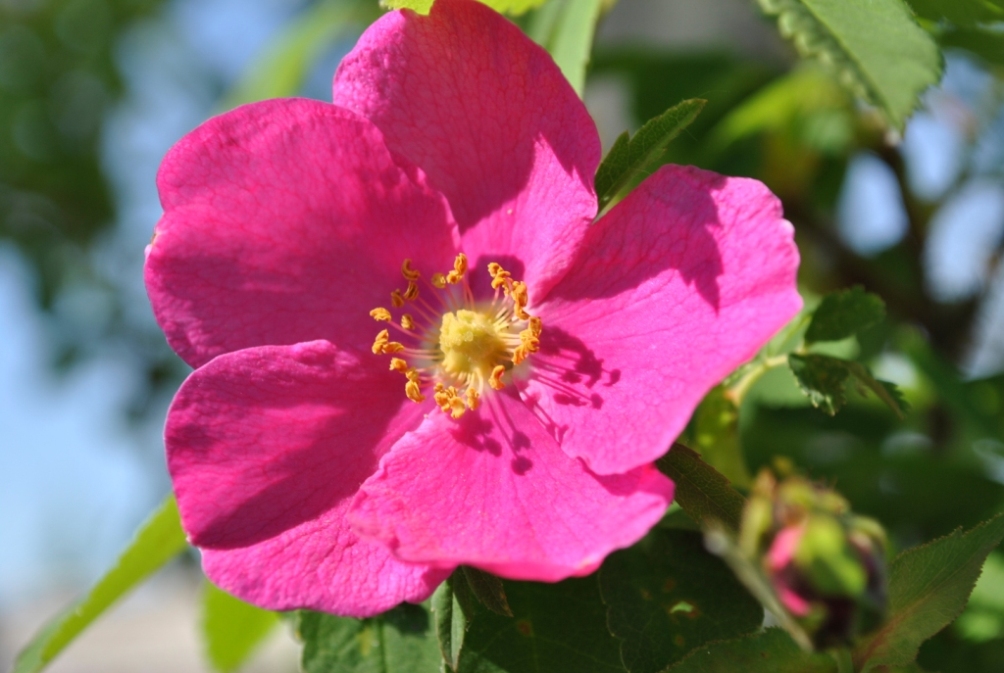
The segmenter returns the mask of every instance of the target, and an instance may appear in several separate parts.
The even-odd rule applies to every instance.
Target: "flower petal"
[[[521,385],[522,393],[570,456],[582,458],[599,474],[617,473],[652,461],[665,453],[707,391],[741,364],[753,357],[761,346],[798,312],[802,304],[795,285],[798,260],[791,224],[782,218],[780,202],[760,183],[751,179],[727,178],[691,167],[666,166],[654,174],[591,229],[575,266],[537,309],[543,320],[541,351],[532,357],[533,375]]]
[[[146,281],[154,312],[172,347],[190,364],[197,367],[222,353],[258,345],[288,344],[319,339],[357,348],[367,347],[378,330],[367,312],[389,302],[389,292],[405,285],[399,269],[404,258],[411,257],[418,269],[429,274],[451,265],[456,251],[456,230],[442,197],[425,185],[423,176],[415,169],[404,170],[393,162],[376,127],[355,113],[316,101],[289,99],[247,105],[210,120],[181,140],[166,156],[157,179],[165,212],[157,227],[146,261]]]
[[[505,392],[487,397],[479,411],[466,413],[458,422],[439,412],[428,417],[416,431],[406,434],[382,460],[379,470],[362,485],[348,518],[359,533],[387,543],[401,559],[449,566],[468,564],[509,578],[551,581],[588,574],[597,568],[608,553],[636,542],[660,519],[672,498],[673,484],[652,466],[644,466],[620,475],[597,476],[588,471],[581,461],[567,457],[521,401]]]
[[[600,144],[594,122],[549,55],[501,15],[474,0],[438,0],[427,17],[406,11],[388,13],[369,28],[338,69],[334,83],[334,102],[362,113],[380,127],[391,150],[424,169],[431,184],[445,194],[463,234],[463,248],[478,269],[495,260],[528,283],[531,298],[542,296],[567,269],[597,207],[592,181],[600,158]],[[489,277],[481,272],[473,279],[486,284]]]
[[[399,385],[387,386],[368,364],[322,340],[294,346],[262,347],[224,354],[190,375],[170,408],[165,435],[170,469],[184,526],[191,542],[202,548],[205,574],[220,587],[256,605],[279,610],[304,607],[355,616],[374,615],[402,601],[422,601],[449,572],[395,560],[384,545],[358,538],[345,521],[345,514],[360,484],[374,471],[383,452],[407,430],[420,423],[419,405],[404,404]]]

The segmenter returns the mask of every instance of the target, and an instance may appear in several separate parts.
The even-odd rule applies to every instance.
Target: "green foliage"
[[[621,658],[627,670],[633,673],[654,673],[679,660],[692,651],[714,640],[736,637],[757,630],[763,621],[763,608],[743,587],[724,563],[705,550],[701,534],[693,532],[656,528],[640,543],[629,549],[616,552],[607,559],[600,571],[600,584],[603,600],[608,606],[608,625],[612,633],[621,639]]]
[[[405,603],[379,616],[360,620],[301,610],[297,618],[297,631],[304,644],[301,663],[304,673],[434,673],[439,670],[441,660],[431,616],[425,607]]]
[[[207,658],[216,670],[227,673],[237,670],[248,658],[254,650],[279,622],[279,614],[246,603],[221,590],[207,581],[202,592],[202,631]]]
[[[551,0],[532,16],[526,33],[549,52],[575,91],[581,95],[584,88],[586,69],[589,62],[596,25],[604,6],[605,0]]]
[[[601,602],[596,577],[566,580],[555,584],[503,581],[514,617],[505,617],[482,610],[469,625],[457,673],[583,673],[623,673],[617,640],[609,634],[606,624],[606,610]],[[422,673],[417,666],[412,673]]]
[[[948,48],[958,48],[967,50],[978,56],[988,63],[997,66],[1004,65],[1004,31],[978,28],[960,28],[948,29],[940,33],[939,41],[942,46]]]
[[[972,642],[983,642],[1004,637],[1004,553],[995,551],[989,555],[971,595],[965,611],[954,624],[955,630],[965,639]]]
[[[693,122],[704,107],[707,101],[700,99],[684,100],[647,122],[633,137],[626,131],[619,136],[599,167],[595,179],[595,187],[601,209],[626,190],[646,177],[662,164],[667,145]]]
[[[474,613],[474,609],[469,597],[465,598],[464,592],[470,592],[462,570],[458,570],[439,587],[431,598],[431,609],[435,620],[436,632],[442,658],[451,671],[459,666],[459,659],[469,622]]]
[[[805,335],[805,341],[809,343],[823,341],[837,341],[854,335],[880,322],[885,316],[885,305],[881,298],[858,287],[827,295],[813,313],[811,321]]]
[[[479,0],[497,11],[514,15],[520,15],[543,4],[547,0]],[[381,5],[389,9],[410,9],[422,14],[428,14],[435,0],[380,0]]]
[[[116,563],[83,598],[47,624],[41,630],[17,657],[11,673],[33,673],[43,669],[90,624],[125,594],[184,550],[187,546],[174,496],[167,499],[144,523]]]
[[[696,411],[692,423],[692,434],[695,446],[699,449],[702,459],[728,479],[732,483],[739,487],[749,486],[750,477],[739,441],[738,427],[739,413],[735,403],[728,397],[726,386],[716,386],[705,397]]]
[[[960,26],[971,27],[977,24],[1004,20],[1004,3],[999,0],[907,0],[918,16],[934,21],[945,21]]]
[[[272,98],[294,96],[300,90],[310,68],[335,39],[345,34],[354,26],[369,23],[379,15],[378,6],[370,0],[323,0],[307,9],[285,29],[267,50],[226,95],[221,104],[222,109],[230,109],[242,104]]]
[[[854,649],[855,668],[865,673],[879,666],[904,666],[914,661],[921,644],[946,626],[962,612],[988,555],[1004,538],[1004,514],[964,533],[958,530],[949,535],[900,554],[890,566],[890,608],[887,623]]]
[[[771,628],[763,632],[740,639],[721,642],[695,652],[678,664],[667,669],[666,673],[735,673],[739,671],[746,673],[837,673],[836,661],[826,654],[805,652],[781,629]]]
[[[670,451],[656,462],[658,468],[675,482],[675,500],[690,517],[700,523],[719,522],[733,530],[738,530],[745,501],[744,497],[734,489],[727,479],[702,460],[698,453],[680,444],[674,444]]]
[[[845,387],[849,379],[853,378],[861,391],[870,390],[901,418],[905,416],[907,407],[904,399],[894,384],[874,378],[867,368],[859,363],[821,354],[793,354],[788,359],[790,367],[795,376],[799,386],[813,405],[831,416],[843,408],[847,401]]]
[[[512,612],[507,599],[503,583],[499,578],[489,573],[464,565],[461,569],[463,577],[470,590],[470,594],[491,611],[499,615],[511,617]]]
[[[758,0],[764,11],[777,17],[781,33],[792,40],[802,56],[815,58],[834,71],[840,81],[853,93],[883,110],[892,127],[902,129],[908,117],[916,107],[921,93],[940,79],[942,65],[941,57],[933,39],[918,26],[902,0]]]

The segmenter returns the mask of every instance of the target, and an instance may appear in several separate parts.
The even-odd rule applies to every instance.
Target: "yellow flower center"
[[[405,395],[414,402],[422,402],[427,398],[423,391],[431,389],[436,404],[454,418],[459,418],[468,409],[477,409],[487,386],[495,391],[504,388],[504,376],[538,350],[542,324],[539,317],[531,316],[526,310],[529,300],[525,283],[512,280],[511,275],[495,262],[487,265],[495,294],[490,302],[476,303],[467,281],[467,257],[461,252],[449,273],[435,273],[427,283],[437,306],[425,300],[420,293],[420,275],[407,258],[402,265],[402,274],[407,283],[406,289],[391,292],[391,305],[400,310],[410,302],[415,304],[414,313],[403,313],[396,322],[391,311],[384,307],[376,307],[369,313],[376,321],[389,323],[390,327],[379,332],[372,347],[373,354],[391,354],[390,369],[406,376]],[[401,341],[391,341],[391,328],[401,333]]]

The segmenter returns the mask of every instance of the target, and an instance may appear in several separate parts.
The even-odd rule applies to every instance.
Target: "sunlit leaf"
[[[781,33],[791,39],[802,56],[815,58],[834,71],[840,81],[856,95],[882,109],[892,126],[902,130],[906,120],[918,104],[920,93],[940,80],[942,59],[933,38],[919,26],[902,0],[758,0],[764,11],[777,17]]]
[[[734,530],[738,529],[746,499],[735,490],[726,478],[702,460],[698,453],[680,444],[674,444],[671,450],[656,462],[659,469],[675,482],[675,500],[691,518],[702,524],[711,521],[717,521]]]
[[[96,619],[125,594],[188,547],[182,528],[175,499],[172,495],[144,522],[117,562],[82,599],[47,624],[17,657],[11,673],[33,673],[41,670]]]
[[[737,580],[725,563],[705,550],[701,533],[657,528],[638,544],[629,549],[616,552],[607,559],[600,571],[601,594],[608,607],[608,625],[612,633],[621,639],[621,658],[630,673],[654,673],[681,659],[690,652],[714,640],[736,637],[757,630],[763,622],[763,608]]]
[[[854,649],[855,669],[863,673],[881,666],[902,666],[914,661],[921,644],[944,628],[962,613],[988,555],[1004,538],[1004,515],[1000,515],[964,533],[960,530],[921,546],[901,553],[890,566],[889,615],[886,624]]]
[[[451,670],[455,670],[459,664],[459,659],[470,620],[473,616],[473,611],[462,597],[464,590],[468,590],[466,579],[459,569],[437,588],[431,599],[431,608],[434,618],[441,655]]]
[[[881,298],[874,294],[867,292],[860,286],[827,295],[813,313],[811,321],[805,335],[806,343],[825,341],[838,341],[858,333],[880,322],[885,316],[885,304]]]
[[[533,16],[527,31],[529,36],[547,49],[575,91],[581,95],[585,82],[586,68],[589,62],[596,25],[604,6],[604,0],[552,0]]]
[[[304,644],[301,669],[306,673],[419,673],[438,671],[442,660],[431,615],[424,606],[405,603],[379,616],[361,620],[307,611],[298,612],[297,631]]]
[[[238,669],[279,622],[279,614],[246,603],[221,590],[207,581],[202,592],[202,631],[207,657],[215,669],[224,673],[229,673]]]
[[[694,99],[684,101],[668,109],[661,115],[650,120],[631,137],[627,131],[620,135],[598,168],[595,180],[596,193],[601,208],[629,187],[641,180],[660,166],[668,144],[693,122],[706,104],[705,100]]]
[[[788,359],[790,367],[795,376],[799,386],[812,404],[831,416],[836,414],[846,403],[846,384],[853,377],[861,391],[868,390],[874,394],[900,417],[904,417],[908,407],[901,393],[894,384],[874,378],[868,369],[862,364],[826,355],[813,353],[809,354],[791,354]]]
[[[548,0],[479,0],[485,4],[500,12],[512,15],[520,15],[543,4]],[[430,10],[434,0],[379,0],[382,6],[389,9],[410,9],[422,14],[428,14]]]

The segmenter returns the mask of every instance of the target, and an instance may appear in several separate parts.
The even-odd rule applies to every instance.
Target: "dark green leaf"
[[[962,612],[979,576],[986,557],[1004,538],[1004,514],[999,516],[964,533],[958,530],[947,536],[900,554],[890,566],[889,615],[886,624],[855,648],[854,657],[856,668],[864,673],[878,666],[902,666],[914,661],[921,644],[950,623]]]
[[[763,622],[763,608],[745,589],[721,560],[705,550],[702,534],[658,528],[634,547],[616,552],[607,559],[600,572],[601,595],[608,608],[608,625],[612,633],[621,639],[621,659],[630,673],[656,673],[695,649],[711,641],[739,636],[757,630]]]
[[[906,120],[918,104],[920,93],[940,80],[943,59],[931,36],[918,26],[910,11],[901,0],[758,0],[764,11],[777,16],[780,32],[792,40],[802,56],[816,58],[832,71],[853,93],[883,110],[892,125],[901,131]]]
[[[660,166],[668,144],[693,122],[706,104],[706,100],[693,99],[682,102],[649,121],[631,137],[625,132],[619,136],[597,170],[595,185],[598,200],[601,208],[629,187],[645,177]]]
[[[908,408],[902,396],[894,384],[874,378],[867,368],[859,363],[820,354],[790,354],[789,365],[797,380],[799,386],[814,406],[833,416],[846,404],[845,384],[852,375],[862,390],[870,390],[902,419]]]
[[[1004,20],[1004,4],[999,0],[908,0],[918,16],[934,21],[946,21],[959,26],[970,27],[976,24]]]
[[[256,607],[242,601],[206,582],[202,597],[202,629],[206,653],[210,662],[216,670],[229,673],[238,669],[279,621],[279,614]]]
[[[945,30],[939,36],[939,41],[943,47],[965,49],[975,54],[990,64],[997,65],[1004,65],[1004,31],[979,28],[960,28]]]
[[[696,452],[680,444],[674,444],[671,450],[656,462],[659,469],[673,480],[676,486],[675,499],[687,514],[696,521],[703,524],[710,520],[718,521],[734,530],[738,530],[745,501],[742,495],[734,489],[727,479],[702,460]]]
[[[130,590],[184,550],[187,546],[175,500],[172,495],[144,522],[113,568],[108,571],[86,596],[47,624],[17,657],[11,673],[33,673],[42,669],[100,615]]]
[[[805,652],[781,629],[772,628],[758,634],[741,639],[714,643],[694,653],[679,663],[667,669],[668,673],[837,673],[836,661],[827,654]]]
[[[499,578],[486,572],[467,566],[463,566],[462,571],[473,596],[490,610],[497,614],[509,617],[513,614],[508,603],[503,583]]]
[[[299,612],[297,630],[304,645],[301,669],[306,673],[434,673],[439,671],[442,659],[429,612],[423,606],[404,603],[380,616],[361,620],[305,611]]]
[[[451,670],[455,670],[459,663],[459,658],[470,619],[473,615],[470,608],[458,596],[454,586],[460,584],[466,587],[467,583],[461,570],[456,572],[436,590],[431,599],[432,610],[435,621],[441,655]]]
[[[811,321],[805,335],[805,342],[836,341],[844,339],[860,332],[880,322],[885,316],[885,305],[882,299],[876,295],[866,292],[861,286],[827,295],[813,313]]]
[[[514,617],[510,618],[482,611],[470,625],[461,653],[458,673],[623,673],[617,641],[606,628],[606,609],[601,602],[596,577],[566,580],[555,584],[504,581]]]

